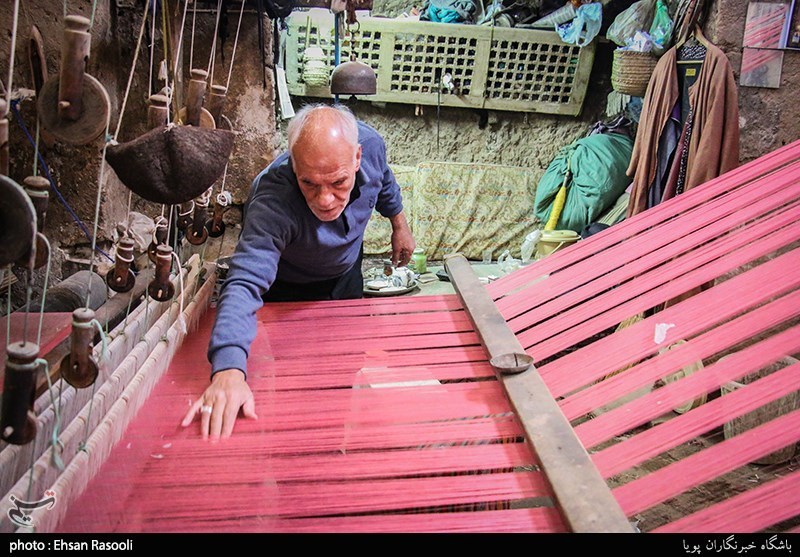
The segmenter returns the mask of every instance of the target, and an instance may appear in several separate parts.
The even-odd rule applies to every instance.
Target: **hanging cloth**
[[[682,189],[686,191],[737,167],[739,163],[739,115],[737,89],[731,64],[723,52],[704,37],[698,28],[694,35],[706,48],[706,55],[696,82],[689,87],[689,101],[691,105],[691,134],[686,137],[685,177],[682,182]],[[655,68],[645,95],[634,147],[627,173],[633,180],[627,218],[647,209],[650,186],[655,182],[658,165],[658,149],[663,129],[667,125],[680,98],[677,56],[679,45],[675,45],[662,56]]]

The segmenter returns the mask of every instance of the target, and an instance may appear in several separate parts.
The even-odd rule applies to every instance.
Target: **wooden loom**
[[[719,431],[774,400],[790,400],[800,384],[800,366],[788,365],[766,375],[758,371],[800,351],[800,249],[800,142],[796,142],[484,287],[478,283],[465,260],[456,255],[445,262],[458,294],[272,305],[259,312],[258,336],[251,353],[249,381],[256,398],[258,420],[238,420],[234,436],[221,444],[203,443],[196,426],[183,430],[178,422],[209,381],[205,351],[213,316],[207,301],[213,280],[206,280],[184,314],[195,328],[178,347],[175,325],[156,334],[165,338],[139,356],[134,378],[110,397],[83,450],[69,444],[60,452],[67,469],[55,472],[46,445],[30,478],[24,475],[7,491],[22,499],[54,491],[59,503],[29,513],[37,531],[78,532],[439,532],[729,532],[800,532],[800,470],[750,464],[800,441],[800,413],[794,406],[760,418],[753,428],[726,439]],[[82,429],[88,403],[69,427]],[[7,495],[1,508],[4,530],[9,531]],[[713,497],[708,486],[729,482],[729,488]],[[661,511],[687,494],[693,503]],[[731,381],[741,381],[742,388],[722,394]]]

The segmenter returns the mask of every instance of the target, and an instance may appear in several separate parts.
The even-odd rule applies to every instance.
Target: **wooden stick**
[[[633,528],[560,409],[534,367],[530,365],[527,370],[513,374],[516,370],[505,366],[498,368],[500,380],[523,427],[527,439],[539,460],[555,494],[557,505],[566,522],[574,533],[602,532],[633,533]],[[466,259],[459,254],[445,258],[445,266],[456,291],[472,321],[490,360],[496,361],[510,355],[525,355],[524,349],[511,331]]]
[[[87,61],[90,53],[91,36],[89,32],[90,20],[82,16],[70,15],[65,18],[65,27],[62,50],[59,84],[58,111],[60,118],[75,121],[80,118],[82,111],[83,84]]]

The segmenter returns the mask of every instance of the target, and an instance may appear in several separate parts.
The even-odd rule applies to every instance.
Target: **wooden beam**
[[[477,332],[513,408],[523,427],[525,435],[542,467],[555,495],[557,507],[573,532],[634,533],[633,528],[614,497],[535,367],[464,256],[457,254],[445,258],[445,267],[457,293]]]

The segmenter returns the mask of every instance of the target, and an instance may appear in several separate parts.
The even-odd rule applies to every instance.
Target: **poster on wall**
[[[751,2],[748,6],[743,43],[742,65],[740,75],[740,85],[751,87],[778,88],[780,84],[783,61],[782,41],[785,35],[786,23],[790,8],[788,3]]]

